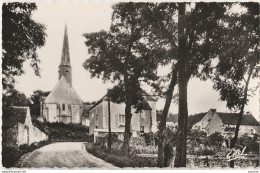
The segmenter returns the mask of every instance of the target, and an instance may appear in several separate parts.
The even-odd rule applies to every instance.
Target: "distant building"
[[[84,105],[83,108],[82,121],[82,125],[90,127],[88,126],[90,126],[89,115],[89,110],[95,105],[89,104],[91,105]]]
[[[203,117],[201,120],[194,124],[192,128],[194,129],[206,131],[208,135],[213,134],[211,133],[219,132],[223,134],[223,135],[233,133],[237,123],[238,117],[238,115],[234,113],[225,113],[217,112],[216,109],[210,109]],[[239,130],[239,136],[241,136],[246,133],[247,133],[253,137],[255,133],[256,134],[260,135],[260,126],[256,119],[249,113],[243,115],[242,121]]]
[[[63,46],[61,60],[59,67],[59,82],[47,97],[41,101],[41,116],[45,118],[47,122],[62,122],[67,124],[70,123],[81,124],[82,120],[82,115],[83,111],[82,106],[83,106],[83,102],[72,86],[72,68],[70,63],[69,46],[67,31],[67,27],[65,27]]]
[[[151,96],[145,95],[142,103],[143,110],[137,114],[135,109],[132,108],[131,131],[133,137],[137,137],[144,133],[154,132],[157,130],[156,123],[156,101]],[[90,123],[89,132],[90,135],[94,135],[94,141],[96,141],[96,137],[102,137],[108,134],[108,100],[106,95],[96,103],[89,111],[89,119]],[[111,119],[111,133],[117,133],[119,139],[123,140],[123,134],[125,130],[125,103],[118,104],[110,101]]]
[[[48,135],[46,134],[35,126],[32,122],[29,107],[21,107],[13,106],[9,109],[7,109],[3,111],[4,116],[3,121],[3,128],[7,128],[7,133],[4,134],[8,136],[3,136],[3,143],[5,142],[9,144],[10,145],[15,145],[19,146],[25,144],[29,145],[33,143],[43,141],[48,139]]]

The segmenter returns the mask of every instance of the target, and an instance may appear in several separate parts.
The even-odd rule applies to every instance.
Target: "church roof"
[[[59,81],[58,83],[45,100],[44,103],[55,103],[64,104],[62,103],[69,104],[83,104],[83,102],[79,96],[76,92],[70,85],[69,83],[64,76],[62,76]]]
[[[65,25],[64,38],[63,42],[63,46],[61,60],[60,66],[62,65],[66,65],[70,66],[70,61],[69,46],[68,36],[67,29],[67,25]]]

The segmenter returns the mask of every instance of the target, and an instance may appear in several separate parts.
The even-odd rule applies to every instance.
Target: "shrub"
[[[210,145],[213,146],[215,154],[221,149],[224,138],[220,132],[216,132],[212,134],[209,136]]]
[[[124,155],[121,153],[120,153],[117,151],[112,150],[112,152],[110,152],[106,149],[103,148],[99,146],[94,146],[91,148],[87,148],[87,151],[92,154],[116,166],[121,168],[126,167],[154,167],[156,164],[157,160],[138,157],[135,155]]]
[[[214,155],[214,151],[209,149],[204,149],[201,154],[204,155]]]
[[[20,157],[22,153],[17,149],[17,148],[6,145],[3,144],[2,147],[2,163],[3,167],[4,167],[8,168],[13,167],[16,162]]]
[[[247,147],[245,151],[247,153],[251,152],[252,153],[258,154],[259,152],[259,143],[255,139],[250,137],[250,136],[247,135],[249,134],[245,134],[239,138],[238,139],[236,145],[238,148],[242,150],[242,148]]]
[[[129,144],[131,146],[135,146],[139,145],[146,146],[146,143],[144,137],[131,137]]]
[[[141,154],[157,154],[158,152],[158,147],[156,146],[148,146],[138,145],[134,145],[136,146],[132,146],[130,150],[132,152],[130,153]]]

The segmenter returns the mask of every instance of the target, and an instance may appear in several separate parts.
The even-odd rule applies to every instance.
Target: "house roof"
[[[202,120],[202,118],[208,113],[206,112],[204,113],[199,113],[194,115],[190,115],[188,118],[188,120],[191,126],[192,125],[193,125],[197,123]]]
[[[62,103],[69,104],[83,104],[83,102],[79,96],[75,91],[70,85],[69,83],[64,76],[62,76],[59,81],[57,85],[55,87],[47,97],[44,101],[44,103],[53,103],[64,104]]]
[[[232,113],[223,113],[217,112],[218,115],[224,124],[231,125],[236,125],[238,120],[238,114]],[[241,125],[247,125],[256,126],[260,126],[256,119],[250,114],[244,114],[242,118]]]
[[[145,99],[143,99],[142,104],[141,102],[143,109],[144,110],[152,110],[152,109],[149,103],[147,102],[150,101],[156,101],[153,97],[149,95],[144,91],[141,91],[144,93],[143,97],[144,95]],[[98,105],[104,100],[107,101],[107,94],[105,95],[91,107],[87,110],[89,111],[92,110],[94,108]]]
[[[146,97],[147,101],[156,101],[151,94],[150,96],[146,91],[142,90],[141,93],[142,91],[142,95]]]
[[[178,121],[178,114],[175,114],[169,113],[166,119],[166,122],[172,122],[177,123]],[[157,118],[157,122],[161,121],[162,112],[157,112],[156,114]]]
[[[145,99],[143,99],[141,103],[143,111],[144,110],[152,110],[152,109],[147,100]]]
[[[20,123],[24,124],[26,119],[27,113],[27,112],[29,109],[29,107],[23,107],[13,106],[7,109],[3,109],[3,126],[8,127],[12,127],[17,123],[19,122]]]

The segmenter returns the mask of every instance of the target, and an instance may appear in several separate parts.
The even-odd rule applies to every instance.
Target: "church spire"
[[[59,81],[63,75],[68,82],[69,82],[70,86],[72,86],[72,74],[70,61],[69,48],[68,36],[67,29],[67,25],[65,25],[64,37],[63,42],[62,54],[61,58],[61,62],[59,66]]]
[[[64,37],[63,41],[63,45],[62,52],[61,61],[60,65],[70,65],[70,60],[69,47],[68,36],[67,29],[67,25],[65,25]]]

